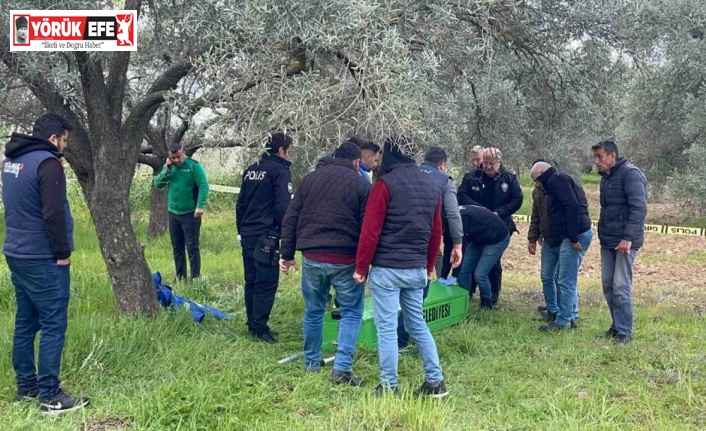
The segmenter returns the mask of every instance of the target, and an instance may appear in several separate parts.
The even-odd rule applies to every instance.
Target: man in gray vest
[[[428,174],[437,185],[442,199],[442,221],[443,255],[442,268],[440,278],[447,278],[452,268],[457,268],[462,263],[462,253],[463,227],[456,194],[456,188],[452,178],[446,171],[447,155],[441,147],[435,146],[429,149],[425,155],[425,161],[420,165],[420,169],[423,173]],[[403,315],[401,312],[398,321],[398,344],[399,348],[407,347],[409,340],[409,335],[405,329]],[[428,293],[428,283],[423,296],[424,300]]]
[[[624,157],[619,156],[617,144],[608,139],[592,146],[595,164],[602,177],[600,187],[600,199],[601,207],[598,225],[598,232],[601,248],[601,271],[603,290],[612,318],[611,326],[601,337],[615,339],[616,343],[625,344],[632,338],[634,314],[632,288],[632,269],[637,252],[644,242],[644,225],[647,209],[647,181],[645,175]]]
[[[67,326],[67,315],[70,293],[70,255],[74,248],[73,237],[73,220],[67,199],[66,180],[61,161],[72,126],[63,117],[48,112],[36,119],[31,136],[13,133],[5,151],[6,158],[2,164],[2,197],[4,206],[6,234],[3,249],[10,270],[17,303],[12,353],[12,359],[18,390],[16,399],[39,398],[42,414],[57,414],[81,408],[89,404],[89,398],[70,396],[61,390],[59,378],[62,354]],[[34,341],[39,330],[41,334],[37,363],[35,367]]]

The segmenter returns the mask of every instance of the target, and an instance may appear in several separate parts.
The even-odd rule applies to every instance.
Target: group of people
[[[278,270],[285,274],[299,269],[294,252],[302,252],[301,284],[305,307],[303,322],[305,369],[317,372],[321,366],[323,319],[333,286],[340,319],[337,351],[330,379],[335,383],[359,386],[364,382],[351,370],[361,324],[365,284],[369,286],[378,338],[380,381],[375,393],[396,392],[398,383],[397,367],[399,351],[413,338],[424,364],[425,380],[416,393],[442,398],[447,392],[434,339],[423,321],[423,303],[435,268],[439,279],[448,283],[455,281],[472,296],[478,286],[481,309],[496,310],[502,286],[502,256],[517,229],[511,216],[523,205],[523,195],[516,173],[503,167],[500,149],[476,147],[472,149],[473,168],[465,174],[457,190],[447,168],[448,158],[442,147],[430,147],[419,167],[405,149],[409,147],[405,136],[388,138],[381,147],[354,137],[320,160],[315,170],[304,177],[291,200],[292,187],[288,169],[291,138],[283,134],[273,134],[263,158],[245,171],[236,211],[238,230],[242,237],[248,327],[256,338],[274,344],[277,336],[267,325],[278,282]],[[584,189],[577,179],[541,158],[533,163],[530,174],[535,183],[531,223],[528,235],[528,250],[533,256],[541,246],[541,280],[546,304],[538,308],[545,323],[539,331],[556,331],[578,327],[578,277],[580,265],[594,237]],[[602,141],[592,147],[596,167],[601,176],[601,210],[598,226],[604,294],[611,313],[612,325],[601,336],[623,344],[629,342],[633,333],[632,264],[643,242],[647,200],[647,181],[641,171],[619,154],[615,141]],[[371,185],[369,171],[374,168],[381,155],[380,178]]]
[[[515,173],[502,167],[502,153],[496,148],[472,148],[473,167],[464,177],[457,191],[447,168],[448,156],[441,147],[430,147],[421,166],[416,165],[406,136],[389,137],[382,146],[353,136],[319,162],[294,191],[290,173],[292,137],[280,132],[268,136],[266,150],[260,159],[244,171],[235,211],[244,269],[247,326],[254,339],[276,344],[278,334],[268,326],[281,272],[287,274],[299,268],[294,256],[297,250],[303,254],[301,283],[306,312],[303,319],[305,369],[320,370],[324,313],[333,287],[340,316],[338,346],[330,379],[337,384],[360,386],[364,381],[351,371],[362,319],[365,283],[369,285],[378,337],[380,381],[375,394],[397,393],[399,349],[413,339],[424,365],[425,379],[415,393],[438,398],[448,395],[435,342],[423,318],[423,304],[435,267],[439,279],[454,281],[473,295],[477,285],[482,309],[497,309],[502,283],[501,258],[516,228],[511,216],[522,206],[523,194]],[[17,385],[17,400],[39,398],[42,413],[55,414],[87,406],[90,399],[68,395],[60,386],[59,376],[70,292],[70,258],[73,248],[73,223],[61,159],[72,128],[67,120],[51,112],[37,118],[31,136],[13,132],[2,163],[2,194],[6,232],[3,248],[15,290],[17,305],[12,356]],[[578,180],[544,160],[537,160],[529,171],[535,184],[528,250],[533,255],[541,247],[541,277],[546,305],[541,307],[544,331],[561,330],[578,326],[578,269],[593,237],[586,196]],[[644,239],[647,192],[645,175],[620,154],[614,141],[602,141],[592,147],[595,163],[601,176],[599,232],[603,289],[613,323],[602,336],[626,344],[633,334],[632,265]],[[172,144],[164,168],[154,179],[155,188],[168,187],[169,226],[177,277],[187,278],[186,252],[192,279],[200,276],[199,231],[210,188],[202,165],[186,155],[180,144]],[[42,334],[35,365],[34,342],[39,330]],[[379,167],[380,177],[371,185],[371,173]]]

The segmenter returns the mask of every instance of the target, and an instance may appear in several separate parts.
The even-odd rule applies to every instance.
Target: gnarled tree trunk
[[[124,314],[142,314],[148,316],[153,316],[157,313],[159,305],[156,299],[155,289],[144,254],[144,247],[139,243],[130,220],[128,191],[117,190],[109,185],[97,183],[90,187],[84,188],[84,192],[91,190],[87,195],[87,202],[95,227],[99,241],[100,249],[110,277],[119,310]]]
[[[166,233],[168,226],[168,214],[166,202],[166,199],[168,191],[168,186],[161,189],[158,189],[151,185],[150,190],[149,225],[148,223],[147,233],[148,237],[153,238]]]

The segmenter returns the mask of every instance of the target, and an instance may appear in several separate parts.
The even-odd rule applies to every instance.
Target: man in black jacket
[[[466,174],[458,190],[458,205],[471,205],[482,206],[493,212],[505,222],[511,234],[517,231],[512,215],[522,207],[523,197],[522,190],[515,174],[505,169],[501,164],[502,155],[499,149],[493,148],[485,148],[483,155],[483,162],[480,168]],[[489,275],[492,290],[493,304],[497,303],[502,284],[502,266],[500,257]]]
[[[480,291],[480,307],[486,309],[495,309],[493,301],[492,292],[488,274],[509,245],[510,235],[506,224],[498,217],[485,207],[470,205],[460,207],[460,212],[463,222],[464,232],[468,245],[465,251],[458,280],[459,286],[467,290],[471,291],[471,281],[475,279]]]
[[[59,377],[66,330],[70,290],[70,256],[74,249],[73,232],[74,222],[67,197],[66,179],[61,161],[72,126],[67,120],[53,113],[47,113],[36,119],[31,136],[14,132],[5,150],[6,159],[2,162],[2,198],[5,212],[4,217],[6,233],[3,247],[15,292],[17,306],[12,351],[12,360],[18,390],[16,399],[40,398],[40,411],[44,414],[57,414],[80,408],[90,404],[88,398],[70,396],[61,390]],[[35,366],[35,338],[41,330],[37,365]]]
[[[546,162],[538,162],[532,168],[530,174],[534,181],[541,185],[542,189],[546,191],[549,199],[549,219],[552,236],[561,240],[559,253],[558,294],[558,311],[555,315],[549,314],[554,320],[541,327],[541,331],[549,331],[575,327],[578,316],[578,274],[581,262],[591,243],[593,234],[590,218],[588,212],[588,203],[583,189],[577,180],[568,174],[558,171]]]
[[[361,156],[361,148],[352,142],[345,142],[335,152],[333,161],[304,177],[296,192],[283,222],[280,268],[283,273],[288,274],[291,268],[297,268],[294,256],[297,249],[303,253],[302,291],[305,304],[305,313],[303,321],[305,367],[311,371],[317,371],[320,367],[323,332],[323,320],[330,286],[333,285],[341,315],[337,348],[331,379],[334,383],[360,386],[363,380],[352,373],[352,366],[363,314],[365,284],[354,282],[355,260],[361,226],[371,186],[358,172]]]
[[[602,141],[592,147],[595,163],[601,176],[600,193],[601,208],[598,225],[598,231],[601,248],[601,267],[603,291],[611,313],[612,325],[601,337],[613,338],[619,343],[626,344],[633,335],[633,320],[632,269],[637,252],[644,242],[644,225],[647,209],[647,181],[645,175],[624,157],[619,156],[617,144],[613,141]]]
[[[238,232],[241,237],[241,243],[245,277],[245,302],[247,314],[247,324],[250,332],[257,339],[272,344],[277,342],[275,335],[269,328],[268,323],[278,285],[279,238],[283,220],[291,199],[292,187],[290,169],[290,149],[292,138],[283,133],[275,133],[268,138],[267,149],[260,160],[246,169],[243,174],[241,187],[236,206],[236,223]]]

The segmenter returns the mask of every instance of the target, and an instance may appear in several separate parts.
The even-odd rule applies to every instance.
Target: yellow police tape
[[[644,227],[644,232],[654,233],[658,233],[670,235],[706,236],[706,228],[686,227],[663,225],[646,224]],[[513,215],[512,217],[515,222],[530,222],[532,216],[526,215]],[[597,221],[592,219],[592,226],[595,230],[597,227]]]

